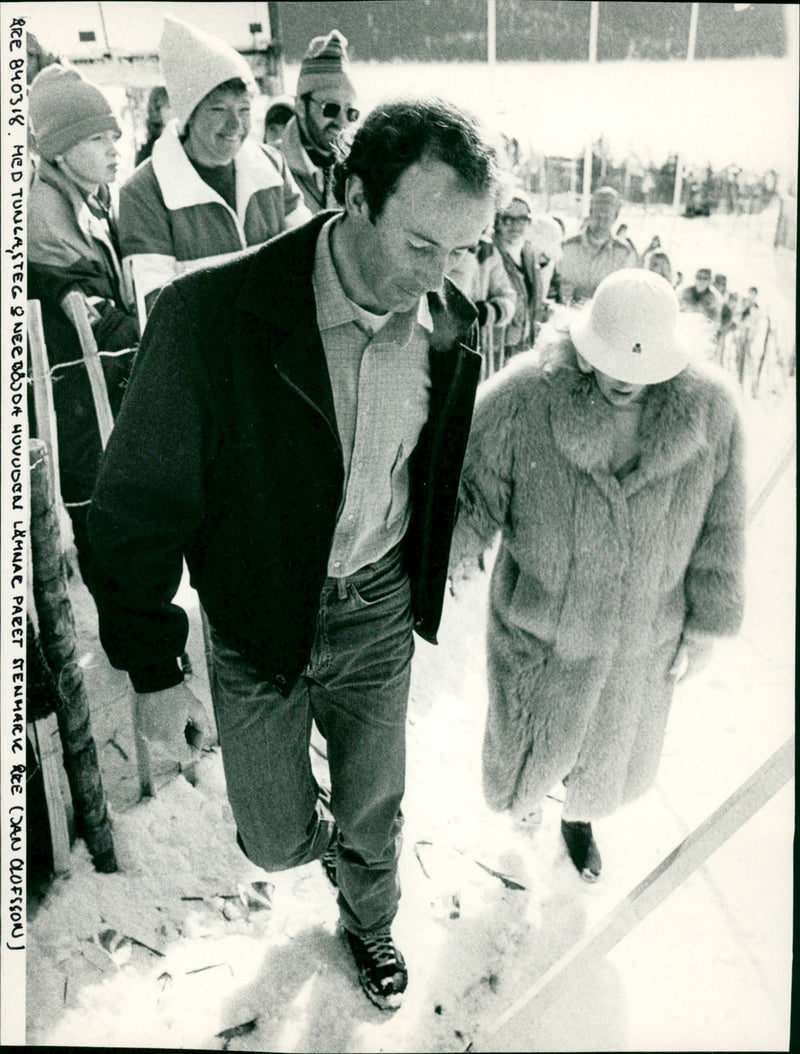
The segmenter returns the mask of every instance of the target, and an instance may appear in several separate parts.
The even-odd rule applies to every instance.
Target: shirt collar
[[[312,280],[316,298],[317,320],[320,331],[351,322],[364,326],[365,317],[356,305],[348,298],[343,289],[332,256],[330,241],[333,224],[340,220],[340,216],[334,216],[323,225],[317,242]],[[427,301],[427,297],[423,296],[418,303],[415,321],[430,333],[433,332],[434,325]],[[386,322],[390,321],[395,316],[391,313]]]

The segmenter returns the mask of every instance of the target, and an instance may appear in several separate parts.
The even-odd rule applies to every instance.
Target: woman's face
[[[615,379],[592,366],[584,357],[577,353],[578,365],[583,373],[593,373],[597,384],[604,398],[614,406],[626,406],[640,401],[646,389],[647,385],[637,385]]]

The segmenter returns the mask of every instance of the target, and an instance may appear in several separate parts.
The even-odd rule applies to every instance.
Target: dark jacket
[[[179,584],[184,556],[208,618],[222,638],[245,655],[269,682],[288,695],[308,659],[337,516],[343,494],[344,468],[329,376],[317,323],[311,276],[318,232],[331,213],[321,213],[307,224],[233,260],[177,279],[163,289],[148,323],[124,405],[106,451],[88,522],[100,574],[99,603],[101,641],[113,665],[128,670],[137,691],[159,691],[181,681],[177,661],[187,636],[186,614],[171,602]],[[432,317],[430,414],[412,458],[412,519],[405,539],[416,631],[435,643],[443,601],[458,485],[480,368],[480,356],[465,343],[475,343],[474,307],[448,282],[444,296],[429,296]]]
[[[520,267],[508,253],[497,247],[517,296],[517,300],[515,313],[505,332],[505,349],[507,356],[532,347],[536,335],[534,323],[543,301],[541,276],[534,247],[528,242],[524,242]]]

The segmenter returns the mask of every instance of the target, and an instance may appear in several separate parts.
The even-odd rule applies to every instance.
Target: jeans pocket
[[[391,581],[384,581],[364,582],[357,586],[350,582],[350,587],[357,605],[363,607],[375,607],[381,604],[386,604],[401,597],[404,592],[410,597],[410,586],[408,578],[404,573],[401,581],[398,582],[396,576],[392,576]]]

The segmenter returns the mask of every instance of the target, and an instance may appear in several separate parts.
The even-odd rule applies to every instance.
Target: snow
[[[541,825],[523,832],[484,805],[480,785],[480,751],[485,702],[483,631],[488,575],[477,576],[446,602],[439,647],[416,642],[409,716],[405,843],[400,865],[403,895],[393,933],[409,964],[410,986],[401,1010],[385,1014],[366,1001],[337,928],[336,898],[318,863],[269,876],[247,861],[237,847],[218,749],[207,749],[192,765],[156,758],[157,796],[137,802],[126,677],[109,668],[98,645],[92,604],[79,581],[72,588],[94,729],[112,811],[119,872],[95,874],[83,842],[74,844],[69,875],[57,879],[28,922],[27,1044],[287,1051],[410,1052],[477,1050],[787,1050],[790,1006],[793,798],[791,782],[602,960],[588,965],[553,1005],[529,1004],[494,1037],[492,1022],[632,891],[662,859],[728,797],[793,732],[795,501],[793,462],[779,479],[750,531],[747,614],[740,637],[718,645],[712,665],[676,693],[658,780],[644,797],[594,825],[605,871],[596,886],[581,882],[560,841],[558,790],[546,801]],[[777,313],[793,320],[794,308],[769,239],[769,217],[685,219],[639,212],[623,216],[640,246],[657,230],[678,267],[691,275],[695,257],[763,289]],[[794,380],[783,390],[743,397],[752,499],[758,494],[795,430]],[[194,690],[208,703],[196,599],[185,585],[180,598],[190,611]]]

